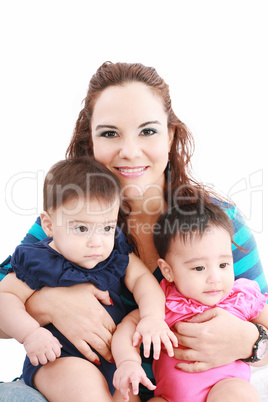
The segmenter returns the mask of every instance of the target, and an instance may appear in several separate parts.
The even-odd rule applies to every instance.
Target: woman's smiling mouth
[[[140,176],[144,174],[148,168],[148,166],[136,167],[131,167],[125,166],[127,167],[114,167],[121,176],[131,178],[135,178]]]

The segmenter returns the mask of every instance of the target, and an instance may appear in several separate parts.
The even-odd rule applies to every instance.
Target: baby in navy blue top
[[[121,185],[118,179],[106,168],[92,158],[60,161],[52,167],[46,177],[44,185],[44,210],[41,214],[42,226],[48,237],[36,244],[25,244],[17,247],[11,261],[12,271],[0,282],[0,299],[1,307],[0,318],[3,330],[24,345],[27,353],[23,370],[23,378],[27,384],[38,389],[49,400],[71,400],[70,387],[64,386],[73,382],[74,395],[72,400],[79,400],[77,392],[83,395],[90,395],[92,401],[110,401],[114,392],[113,379],[115,364],[106,361],[95,351],[98,357],[93,364],[89,361],[51,324],[42,327],[26,312],[24,304],[34,291],[46,286],[50,287],[67,286],[89,282],[101,290],[108,291],[111,304],[104,306],[117,326],[126,314],[124,304],[120,296],[125,285],[132,293],[139,307],[140,320],[133,338],[133,344],[138,347],[142,338],[144,349],[144,355],[148,357],[151,343],[153,344],[155,358],[159,357],[159,346],[162,341],[170,356],[174,355],[172,345],[177,346],[177,340],[164,321],[165,313],[165,302],[164,295],[157,281],[142,262],[136,257],[122,232],[117,225],[120,202]],[[150,389],[155,389],[154,385],[145,377],[145,385]]]

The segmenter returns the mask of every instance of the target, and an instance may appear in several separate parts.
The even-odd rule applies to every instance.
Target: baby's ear
[[[41,221],[41,225],[44,231],[48,237],[52,237],[53,236],[52,223],[50,215],[45,211],[43,211],[40,215]]]
[[[166,281],[173,282],[173,275],[172,268],[170,266],[164,259],[160,258],[158,261],[158,265],[161,271],[163,276],[168,280]]]

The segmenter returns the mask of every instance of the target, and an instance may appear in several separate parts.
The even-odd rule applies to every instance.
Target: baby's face
[[[171,244],[170,250],[166,258],[166,262],[170,265],[171,269],[170,273],[178,291],[186,297],[196,300],[203,304],[211,306],[215,305],[231,291],[234,281],[233,260],[230,234],[225,230],[221,228],[211,226],[209,230],[202,235],[202,237],[197,236],[190,240],[188,239],[185,243],[177,237]]]
[[[119,208],[119,200],[112,204],[104,200],[78,198],[69,200],[59,207],[51,215],[53,240],[49,245],[72,262],[84,268],[90,269],[95,267],[99,262],[103,261],[109,256],[113,249],[115,232]]]

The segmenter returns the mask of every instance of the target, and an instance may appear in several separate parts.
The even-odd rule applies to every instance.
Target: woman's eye
[[[199,267],[195,267],[194,270],[198,271],[202,271],[206,268],[202,266],[197,266]]]
[[[151,136],[157,133],[157,130],[149,128],[145,128],[147,129],[142,130],[141,134],[144,136]]]
[[[220,268],[225,268],[230,264],[226,263],[222,263],[221,265],[220,263]]]
[[[75,229],[78,233],[84,233],[88,231],[88,228],[85,226],[80,226]]]
[[[117,132],[113,131],[106,131],[102,133],[101,132],[100,137],[109,138],[114,138],[118,136]]]

